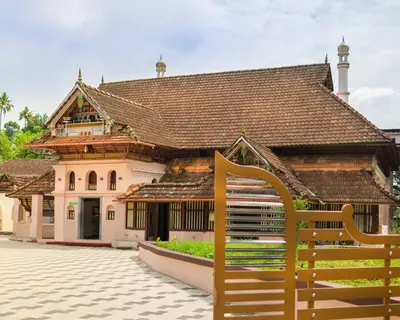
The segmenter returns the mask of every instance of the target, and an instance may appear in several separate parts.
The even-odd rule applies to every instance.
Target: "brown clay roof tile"
[[[400,199],[396,197],[379,185],[365,169],[355,171],[301,171],[297,172],[300,179],[316,194],[325,202],[350,203],[359,203],[392,204],[399,203]]]
[[[34,194],[49,194],[54,191],[55,185],[55,170],[51,170],[40,177],[30,182],[7,194],[6,196],[12,198],[23,198],[30,197]]]
[[[365,143],[388,143],[391,139],[373,125],[351,107],[338,98],[327,88],[323,85],[330,76],[330,64],[316,64],[299,66],[190,75],[105,83],[100,85],[100,89],[151,108],[160,114],[165,131],[180,148],[214,148],[227,147],[240,133],[243,123],[247,131],[247,135],[265,146],[288,146]],[[133,123],[138,119],[128,115],[124,117],[125,123]]]

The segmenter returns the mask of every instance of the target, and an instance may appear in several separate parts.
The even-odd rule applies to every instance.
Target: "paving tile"
[[[212,301],[208,294],[156,272],[138,259],[136,251],[117,250],[108,248],[73,247],[42,245],[35,243],[24,243],[8,241],[0,236],[0,274],[2,275],[0,289],[2,296],[0,303],[0,319],[11,320],[55,320],[94,319],[151,320],[158,319],[162,320],[185,319],[212,320]]]

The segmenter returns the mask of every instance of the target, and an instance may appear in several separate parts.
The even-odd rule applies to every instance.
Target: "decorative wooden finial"
[[[325,64],[328,64],[328,55],[326,52],[325,60]]]
[[[101,83],[102,84],[104,84],[104,76],[102,74]]]
[[[82,82],[82,75],[81,68],[79,68],[78,75],[78,82]]]
[[[242,125],[242,135],[245,135],[246,134],[246,130],[244,126],[244,122]]]

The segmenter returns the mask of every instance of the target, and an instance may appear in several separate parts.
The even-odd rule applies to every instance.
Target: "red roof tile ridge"
[[[333,92],[332,92],[322,84],[318,83],[318,86],[336,100],[341,103],[342,106],[346,107],[346,108],[357,116],[366,123],[373,129],[379,133],[382,137],[390,141],[393,139],[389,137],[389,136],[376,126],[369,120],[360,113],[354,108],[350,105],[344,101]]]
[[[84,87],[88,87],[88,88],[96,91],[104,95],[106,95],[120,100],[137,106],[148,109],[152,110],[154,109],[148,106],[145,106],[141,104],[127,99],[114,94],[108,92],[103,90],[89,85],[85,83],[81,83],[82,86]]]
[[[104,85],[131,82],[146,80],[151,81],[156,81],[154,80],[162,81],[166,79],[186,77],[201,76],[210,76],[224,74],[230,74],[252,72],[279,70],[296,69],[314,67],[327,67],[331,64],[319,63],[313,64],[303,64],[287,66],[282,66],[266,68],[246,69],[234,70],[224,71],[210,72],[202,73],[186,74],[170,76],[159,77],[151,78],[142,78],[126,80],[114,81],[108,82],[104,82]],[[325,81],[325,76],[324,79]]]

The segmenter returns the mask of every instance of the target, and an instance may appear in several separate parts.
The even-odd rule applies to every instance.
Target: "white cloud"
[[[100,22],[103,18],[103,14],[102,7],[97,0],[39,0],[41,1],[36,1],[32,12],[34,17],[39,23],[65,31],[75,31],[79,30],[84,33],[96,27],[98,22]]]
[[[377,87],[373,88],[369,87],[362,87],[358,89],[351,95],[351,102],[354,104],[360,104],[365,101],[368,100],[380,98],[393,95],[395,94],[395,90],[392,88],[385,88]]]
[[[399,126],[400,86],[400,43],[396,37],[400,32],[400,25],[397,21],[400,14],[400,1],[331,0],[309,0],[305,1],[287,0],[274,1],[256,0],[149,0],[143,1],[121,0],[17,0],[7,3],[0,13],[0,40],[8,45],[0,53],[0,70],[7,76],[0,78],[0,92],[5,90],[12,97],[17,109],[22,109],[25,104],[37,111],[51,113],[68,92],[75,82],[78,67],[82,67],[84,80],[97,86],[103,73],[107,81],[155,76],[155,63],[161,52],[167,65],[167,75],[173,75],[239,69],[258,68],[322,62],[327,52],[330,60],[336,89],[336,75],[337,47],[343,34],[350,46],[350,58],[349,82],[351,91],[350,103],[377,125],[382,127]]]

